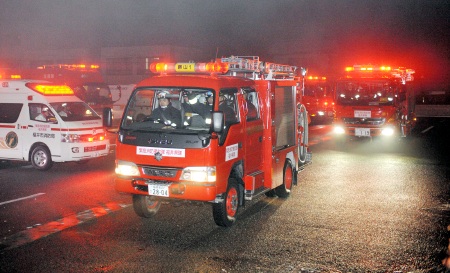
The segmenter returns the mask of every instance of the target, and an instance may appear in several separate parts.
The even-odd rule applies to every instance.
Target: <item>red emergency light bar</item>
[[[224,63],[215,62],[213,63],[154,63],[150,64],[150,71],[154,73],[226,73],[229,68],[228,64]]]
[[[388,72],[391,71],[391,67],[389,66],[382,66],[364,65],[353,65],[355,66],[347,67],[345,69],[346,72],[350,72],[354,71],[357,72],[362,71],[360,72],[369,71],[367,72],[374,71],[384,71]]]
[[[307,75],[306,80],[315,81],[326,81],[326,77],[322,76],[308,76]]]
[[[0,79],[21,79],[22,77],[22,76],[18,74],[8,75],[4,75],[0,74]]]
[[[53,65],[44,65],[37,67],[37,69],[56,68],[64,69],[81,70],[95,70],[99,69],[99,65],[91,64],[93,65],[77,64],[55,64]]]
[[[38,83],[27,83],[26,86],[34,91],[46,96],[51,95],[49,96],[66,95],[74,95],[74,93],[72,89],[68,86],[64,85],[42,84]]]

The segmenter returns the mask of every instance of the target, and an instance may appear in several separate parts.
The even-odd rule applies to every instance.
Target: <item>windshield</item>
[[[211,112],[213,109],[213,103],[214,99],[213,90],[197,88],[182,88],[152,87],[150,88],[142,88],[135,90],[129,100],[122,122],[122,129],[138,129],[185,130],[209,132],[211,123]]]
[[[74,85],[70,87],[74,90],[76,96],[89,104],[96,104],[105,105],[112,104],[112,96],[109,87],[106,83],[96,82],[91,82],[89,83],[85,83],[82,85]]]
[[[324,97],[329,95],[328,86],[325,84],[318,83],[316,84],[307,84],[309,83],[305,84],[305,88],[304,95],[318,98]]]
[[[101,117],[94,112],[86,103],[82,102],[59,102],[57,103],[52,103],[50,104],[57,112],[63,121],[81,121],[101,119]]]
[[[357,80],[351,80],[338,82],[336,88],[336,100],[337,104],[346,105],[356,105],[360,106],[371,105],[393,105],[394,102],[395,90],[390,81],[386,80],[380,80],[376,81],[372,80],[363,80],[359,79]]]
[[[91,102],[99,104],[108,104],[112,103],[112,98],[110,90],[108,85],[104,83],[99,83],[93,82],[91,83],[84,83],[83,86],[86,91],[86,100],[88,103]]]

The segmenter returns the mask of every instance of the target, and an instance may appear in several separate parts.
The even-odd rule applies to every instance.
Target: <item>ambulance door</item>
[[[29,120],[28,129],[26,132],[27,147],[30,148],[35,143],[43,143],[50,150],[52,157],[60,155],[61,145],[59,131],[60,133],[60,127],[56,118],[56,114],[46,104],[42,103],[29,103]]]
[[[20,123],[20,115],[24,107],[24,103],[4,102],[6,103],[1,102],[0,105],[0,159],[13,159],[18,160],[23,159],[22,153],[23,149],[23,140],[22,127]]]
[[[252,88],[242,88],[242,108],[244,113],[245,127],[245,172],[248,174],[254,173],[262,170],[263,146],[263,124],[260,113],[260,100],[256,91]],[[258,179],[255,188],[259,188],[263,186],[263,181]]]

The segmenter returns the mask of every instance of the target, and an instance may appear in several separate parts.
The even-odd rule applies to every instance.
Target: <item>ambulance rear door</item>
[[[0,158],[3,159],[23,160],[23,144],[24,146],[22,123],[24,115],[26,111],[26,104],[24,104],[24,100],[18,100],[16,93],[14,96],[5,94],[2,94],[2,100],[0,103]]]

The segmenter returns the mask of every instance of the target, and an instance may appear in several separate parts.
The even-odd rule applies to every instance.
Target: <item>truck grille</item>
[[[373,125],[383,125],[385,122],[385,118],[343,118],[344,123],[347,124],[356,124]]]
[[[142,167],[143,172],[145,175],[161,177],[175,177],[178,171],[178,169],[170,168],[165,168],[147,167]]]

